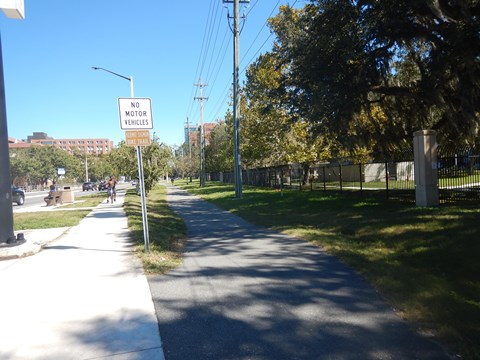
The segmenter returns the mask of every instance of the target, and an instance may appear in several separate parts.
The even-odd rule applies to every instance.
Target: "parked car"
[[[25,194],[23,190],[22,189],[12,185],[12,202],[16,203],[18,205],[23,205],[25,201]]]
[[[105,181],[101,181],[98,186],[98,190],[101,191],[107,190],[107,182]]]
[[[97,189],[96,184],[93,182],[85,182],[84,184],[83,182],[82,189],[83,191],[87,191],[91,190],[93,191]]]

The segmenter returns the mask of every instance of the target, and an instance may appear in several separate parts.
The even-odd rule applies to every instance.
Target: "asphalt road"
[[[188,241],[183,265],[164,276],[149,276],[149,282],[157,314],[166,360],[231,360],[356,359],[439,359],[451,359],[439,345],[415,332],[403,321],[394,312],[362,278],[335,258],[303,241],[254,226],[231,214],[176,188],[169,188],[168,203],[184,219],[188,227]]]
[[[40,205],[45,205],[44,197],[48,194],[48,191],[45,191],[41,192],[29,192],[25,193],[25,201],[24,205],[17,205],[16,203],[12,203],[14,212],[18,209],[25,209],[30,207],[35,208],[33,207],[38,207]],[[78,190],[74,192],[75,199],[76,198],[78,198],[82,196],[87,195],[92,193],[92,191],[84,192],[83,193],[80,189],[78,192]]]
[[[45,205],[44,197],[48,194],[48,191],[43,191],[39,192],[25,192],[25,201],[24,205],[18,205],[15,203],[12,204],[14,213],[18,210],[22,209],[22,211],[28,211],[27,209]],[[75,199],[79,199],[83,196],[90,195],[93,193],[98,193],[98,191],[84,191],[80,190],[74,190],[74,195]],[[117,189],[124,189],[132,187],[129,182],[124,184],[119,184]],[[105,197],[107,196],[104,190],[100,193],[105,193]]]

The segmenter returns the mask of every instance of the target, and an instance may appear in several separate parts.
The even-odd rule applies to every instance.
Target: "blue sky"
[[[202,95],[210,98],[204,104],[204,122],[212,122],[223,117],[228,108],[233,65],[233,37],[227,21],[227,8],[233,14],[233,4],[224,5],[222,0],[194,0],[174,1],[152,0],[25,0],[25,20],[8,19],[0,12],[0,27],[2,42],[9,137],[25,139],[35,131],[45,132],[53,138],[110,138],[115,144],[124,139],[124,132],[120,129],[117,98],[130,96],[130,86],[128,81],[105,72],[91,70],[92,66],[102,67],[134,79],[135,97],[151,97],[154,126],[153,130],[163,143],[179,146],[183,141],[183,127],[188,116],[191,123],[199,123],[199,102],[193,99],[200,94],[194,84],[201,80],[207,84]],[[262,52],[269,51],[274,38],[265,24],[269,16],[277,14],[281,4],[295,4],[300,7],[304,1],[286,0],[251,0],[250,4],[242,9],[247,15],[240,39],[241,71]]]

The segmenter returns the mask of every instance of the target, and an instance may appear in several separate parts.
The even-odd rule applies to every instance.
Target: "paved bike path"
[[[188,242],[183,265],[165,276],[149,276],[149,282],[156,310],[166,360],[187,359],[205,360],[248,359],[276,360],[309,359],[449,359],[446,353],[436,344],[412,331],[360,276],[331,256],[306,242],[255,226],[175,187],[169,187],[168,204],[185,220],[188,227]]]

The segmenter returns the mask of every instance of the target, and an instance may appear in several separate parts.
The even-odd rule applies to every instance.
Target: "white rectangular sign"
[[[148,129],[153,129],[153,121],[151,105],[151,98],[118,98],[119,109],[120,123],[121,129],[125,130]]]

